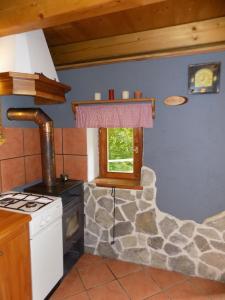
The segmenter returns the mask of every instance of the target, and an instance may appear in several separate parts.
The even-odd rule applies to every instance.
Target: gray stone
[[[99,236],[100,232],[100,230],[101,230],[99,225],[94,222],[90,219],[89,218],[88,223],[86,227],[88,231],[93,233],[97,236]]]
[[[225,273],[223,273],[220,278],[220,281],[225,283]]]
[[[215,280],[217,276],[215,271],[211,268],[203,263],[201,261],[198,265],[198,273],[200,277],[209,278],[207,279]]]
[[[89,182],[87,183],[88,187],[90,187],[92,189],[96,188],[96,184],[93,182]]]
[[[122,214],[119,207],[116,207],[115,212],[115,216],[116,220],[121,221],[125,221],[125,219]]]
[[[192,237],[194,232],[195,226],[193,223],[189,222],[188,222],[183,225],[181,227],[179,231],[184,235],[189,238],[191,238]]]
[[[117,239],[115,242],[115,248],[120,254],[122,251],[122,247],[120,241]]]
[[[141,232],[153,235],[155,235],[159,232],[158,231],[156,223],[156,216],[155,209],[145,212],[141,213],[140,213],[136,215],[136,224],[135,222],[137,232]]]
[[[98,201],[98,204],[104,208],[110,213],[112,212],[113,206],[113,200],[105,197],[101,197]]]
[[[193,261],[189,259],[186,255],[179,255],[181,256],[169,258],[169,266],[172,270],[183,273],[189,275],[195,275],[195,265]]]
[[[182,250],[178,247],[172,244],[168,243],[166,245],[165,243],[164,250],[168,255],[169,255],[173,256],[179,254],[181,251]]]
[[[113,219],[111,215],[104,209],[103,208],[99,208],[96,213],[95,218],[96,222],[104,228],[108,229],[109,228],[113,225]]]
[[[119,198],[126,200],[133,201],[135,200],[135,196],[131,194],[131,191],[129,190],[117,189],[116,192],[116,197]]]
[[[207,252],[209,253],[205,253],[199,258],[207,264],[212,266],[215,267],[221,271],[224,271],[225,267],[225,254],[223,254],[216,252]]]
[[[118,205],[126,203],[126,201],[116,198],[116,205]]]
[[[143,247],[147,247],[147,236],[144,234],[138,233],[137,235],[138,239],[138,243],[141,248]]]
[[[131,222],[127,221],[125,222],[120,222],[115,225],[115,237],[123,236],[126,235],[131,234],[133,230],[133,226],[132,226]],[[111,236],[113,236],[113,228],[111,228],[110,233]]]
[[[178,233],[176,233],[172,235],[169,240],[173,243],[175,244],[183,247],[184,246],[188,243],[188,241],[185,237]]]
[[[225,243],[223,242],[211,241],[210,244],[215,248],[223,252],[225,252]]]
[[[141,199],[142,197],[143,191],[136,191],[136,197],[137,199]]]
[[[154,267],[158,268],[167,269],[167,265],[166,264],[167,260],[167,256],[158,252],[152,251],[151,252],[151,266]]]
[[[104,242],[100,242],[98,245],[97,250],[98,254],[101,256],[112,258],[117,258],[118,256],[118,255],[114,250],[109,243]]]
[[[109,240],[109,235],[108,230],[104,230],[102,233],[101,240],[102,241],[108,242]]]
[[[213,227],[220,231],[224,231],[225,229],[225,217],[223,217],[225,216],[221,217],[217,219],[213,220],[215,221],[210,221],[206,223],[208,226]]]
[[[156,237],[150,237],[148,238],[148,242],[147,242],[150,247],[154,249],[161,249],[163,245],[164,239],[158,236]]]
[[[95,248],[86,246],[85,245],[84,250],[85,253],[94,254],[95,250]]]
[[[199,235],[196,235],[194,238],[195,243],[200,251],[203,252],[204,252],[210,249],[210,247],[208,241],[203,237]]]
[[[122,238],[121,239],[121,243],[122,241],[123,248],[132,248],[137,246],[137,238],[134,236],[126,236]]]
[[[178,228],[178,226],[175,220],[168,217],[166,217],[161,221],[160,221],[159,225],[162,232],[165,238],[166,238],[174,231]]]
[[[86,246],[95,246],[97,242],[97,237],[90,233],[91,232],[85,231],[84,236],[84,241],[86,242],[84,242]]]
[[[139,200],[139,207],[141,211],[147,210],[146,209],[151,207],[151,203],[143,201],[144,200]]]
[[[129,249],[125,249],[122,254],[121,256],[122,260],[129,261],[134,263],[143,264],[149,264],[149,257],[150,259],[149,252],[144,248],[131,248]]]
[[[192,242],[190,243],[186,246],[185,245],[184,250],[188,253],[190,257],[195,258],[199,257],[198,256],[198,251],[194,243]]]
[[[97,199],[97,198],[102,197],[107,195],[108,193],[107,189],[103,188],[94,188],[92,191],[93,196]]]
[[[91,197],[88,201],[88,203],[87,203],[85,211],[88,216],[93,219],[94,219],[96,205],[95,201],[93,197]]]
[[[90,195],[90,192],[89,187],[86,187],[84,191],[84,201],[86,204]]]
[[[138,209],[135,202],[131,202],[133,203],[130,203],[126,204],[121,206],[123,207],[121,207],[124,213],[128,220],[132,221],[132,223],[135,219],[136,211],[137,213]]]
[[[152,201],[154,198],[154,189],[152,188],[145,188],[143,194],[144,199],[147,201]]]
[[[198,233],[199,233],[203,235],[207,238],[210,239],[221,240],[220,236],[219,235],[214,229],[208,228],[199,228],[197,229]]]
[[[142,168],[141,173],[141,186],[150,186],[153,182],[154,178],[154,174],[152,170],[148,168]]]

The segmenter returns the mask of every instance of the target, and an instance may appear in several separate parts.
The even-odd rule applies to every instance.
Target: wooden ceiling
[[[201,53],[205,51],[225,50],[225,0],[123,0],[69,0],[65,1],[57,0],[41,0],[37,1],[27,0],[4,0],[0,4],[0,35],[26,31],[37,28],[43,28],[55,64],[58,69],[76,67],[104,63],[150,57],[191,53]],[[13,13],[20,4],[20,9],[14,16]]]

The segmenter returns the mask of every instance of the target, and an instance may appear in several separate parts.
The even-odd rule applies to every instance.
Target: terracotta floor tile
[[[78,128],[63,128],[63,153],[65,154],[69,154],[86,155],[87,153],[87,146],[86,129]]]
[[[89,300],[89,298],[87,292],[83,292],[83,293],[78,294],[65,298],[65,300]]]
[[[116,277],[119,278],[124,276],[130,273],[132,273],[140,270],[144,268],[140,265],[132,263],[126,262],[123,261],[110,259],[110,260],[107,261],[107,264]]]
[[[132,299],[133,300],[139,300],[144,299],[153,295],[161,291],[160,290],[160,289],[151,278],[150,272],[151,271],[147,268],[140,271],[127,275],[127,276],[120,279],[119,280],[121,284],[127,292]]]
[[[84,254],[79,260],[76,264],[75,267],[79,269],[80,268],[82,268],[91,264],[95,264],[98,263],[103,262],[104,258],[101,257],[96,255],[88,254]]]
[[[102,286],[94,288],[88,291],[88,293],[90,297],[91,300],[127,300],[129,299],[125,292],[121,287],[118,282],[119,281],[115,281],[111,282]]]
[[[65,278],[51,298],[51,300],[62,300],[68,297],[70,297],[80,293],[84,291],[85,290],[82,282],[81,281],[79,276],[77,270],[73,269]],[[69,298],[72,299],[80,299],[78,298]]]
[[[172,299],[168,297],[165,293],[162,292],[158,294],[150,297],[144,300],[168,300]]]
[[[78,271],[84,284],[87,289],[112,281],[115,279],[113,275],[105,263],[100,263],[98,264],[94,264],[88,265],[78,269]]]
[[[180,273],[154,268],[149,267],[150,272],[151,276],[160,288],[164,289],[169,287],[175,284],[185,280],[187,279],[187,276],[184,275]]]
[[[23,128],[24,140],[24,154],[27,155],[41,154],[40,139],[40,133],[39,128]]]
[[[193,285],[191,283],[187,281],[187,282],[182,283],[175,286],[164,292],[172,299],[175,300],[210,300],[210,298],[203,292],[198,289]]]
[[[196,277],[192,277],[194,278],[190,278],[190,282],[197,288],[201,289],[205,294],[211,297],[215,297],[212,299],[220,299],[220,298],[217,297],[224,297],[222,299],[225,299],[225,284],[215,281],[205,279]]]

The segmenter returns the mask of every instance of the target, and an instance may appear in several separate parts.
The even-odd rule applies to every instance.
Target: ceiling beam
[[[200,52],[202,47],[204,51],[212,49],[224,49],[225,41],[225,17],[224,17],[214,19],[158,29],[135,33],[88,41],[53,47],[50,49],[55,65],[65,68],[67,67],[85,64],[94,64],[108,62],[115,60],[126,60],[137,59],[142,57],[162,55],[170,56],[176,53],[188,51],[193,53],[196,51]]]
[[[8,35],[32,30],[40,28],[45,28],[59,25],[75,21],[125,10],[164,1],[166,0],[81,0],[68,0],[66,1],[58,0],[3,0],[0,3],[0,36]]]

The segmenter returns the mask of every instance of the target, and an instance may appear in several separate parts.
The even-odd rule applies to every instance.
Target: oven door
[[[63,208],[63,254],[64,254],[71,250],[78,239],[83,236],[84,225],[83,214],[83,207],[81,201],[80,203],[76,201],[70,201],[72,202],[66,204]]]
[[[62,222],[61,218],[60,218],[45,228],[36,235],[30,240],[31,254],[31,261],[32,283],[32,300],[43,300],[49,293],[63,276],[63,264],[62,229]]]

